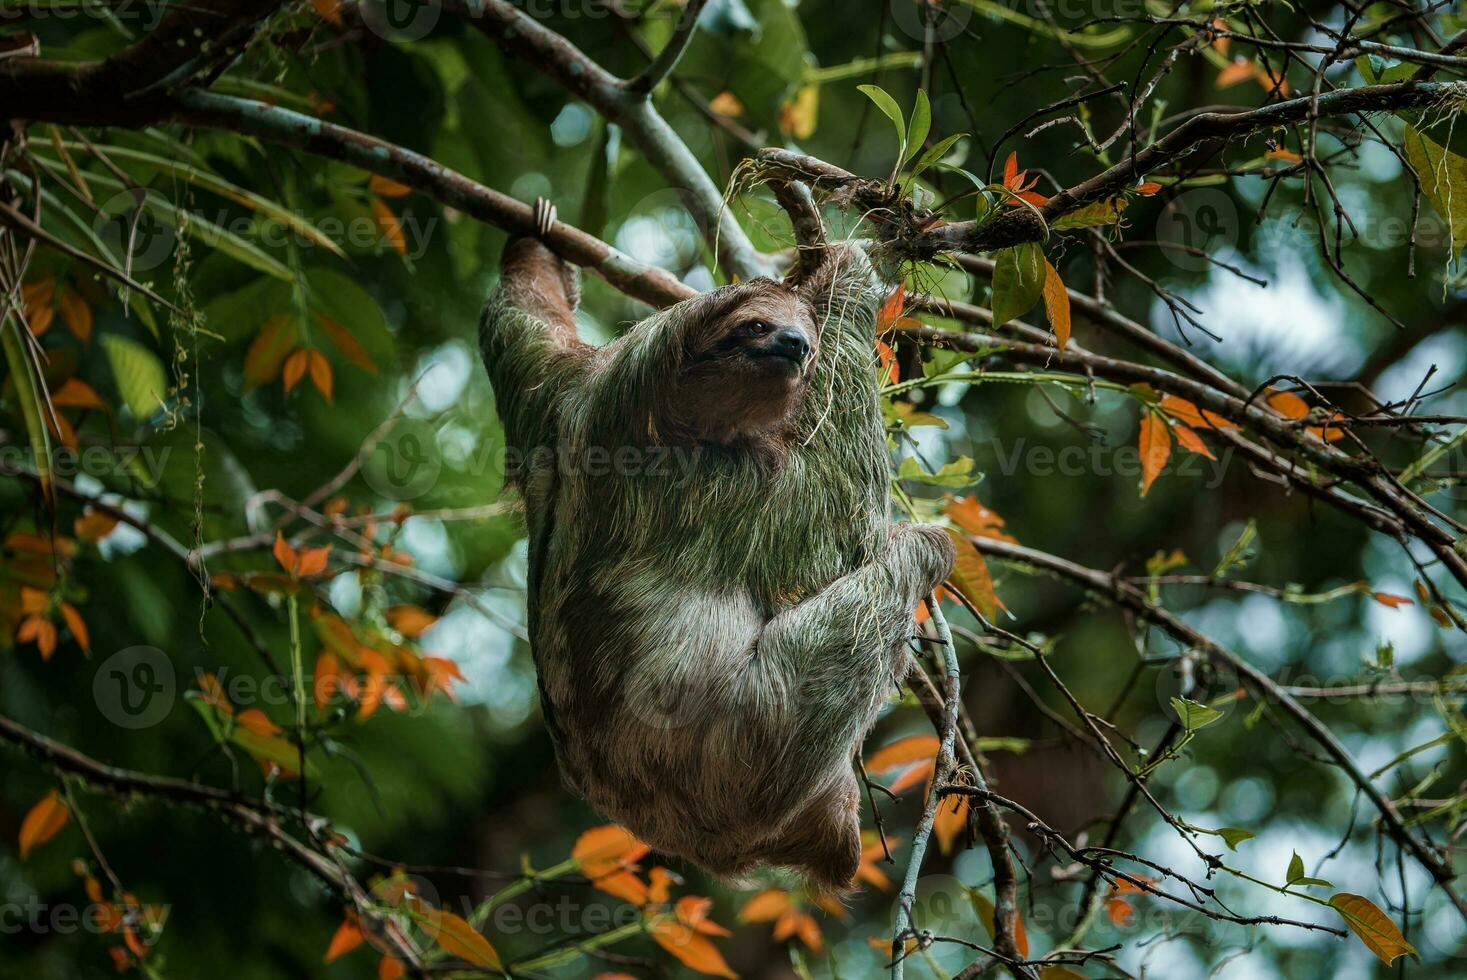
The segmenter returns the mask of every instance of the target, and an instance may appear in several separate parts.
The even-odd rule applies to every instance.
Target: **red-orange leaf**
[[[282,533],[277,530],[277,537],[272,550],[273,555],[279,564],[287,573],[294,574],[298,564],[297,553],[283,537]]]
[[[19,833],[19,847],[21,859],[25,859],[33,849],[51,840],[69,821],[69,810],[57,791],[54,790],[32,807],[23,819]]]
[[[438,946],[446,952],[473,965],[498,970],[502,965],[497,951],[469,922],[450,912],[435,909],[415,917]]]
[[[951,499],[944,510],[944,514],[962,529],[971,535],[1016,543],[1016,539],[1003,530],[1005,522],[1001,516],[981,503],[975,496],[970,495],[962,498]]]
[[[378,980],[399,980],[406,975],[405,967],[396,958],[389,956],[384,956],[379,963],[378,972]]]
[[[1156,479],[1160,475],[1171,455],[1172,446],[1167,424],[1161,417],[1147,410],[1143,415],[1140,426],[1139,441],[1142,468],[1141,495],[1145,496]]]
[[[1173,430],[1179,445],[1191,452],[1215,460],[1215,456],[1198,435],[1195,431],[1185,425],[1177,424]]]
[[[51,393],[51,399],[54,406],[60,408],[105,409],[105,405],[93,388],[76,378],[70,378]]]
[[[281,734],[282,729],[271,721],[267,715],[260,708],[250,708],[239,712],[235,720],[247,730],[261,736],[272,736]]]
[[[940,740],[936,734],[906,736],[888,744],[870,756],[866,763],[868,772],[879,773],[920,762],[931,762],[936,756],[940,747]]]
[[[85,651],[90,653],[90,645],[89,632],[85,623],[77,609],[69,603],[62,601],[59,606],[62,617],[77,643]]]
[[[355,916],[349,914],[333,936],[324,958],[324,963],[330,963],[360,946],[365,940],[365,936],[361,929]]]
[[[1409,606],[1414,604],[1412,600],[1406,597],[1382,592],[1372,592],[1371,597],[1377,602],[1390,608],[1399,608],[1403,606]]]
[[[323,397],[329,402],[333,400],[333,373],[330,363],[326,357],[318,351],[312,350],[308,354],[307,367],[312,383]]]
[[[883,303],[878,313],[876,324],[877,332],[882,332],[890,329],[899,317],[904,306],[904,296],[905,288],[904,283],[899,283]]]
[[[118,519],[100,511],[89,509],[80,516],[75,519],[73,527],[77,538],[81,540],[94,542],[102,540],[114,530],[118,523]]]
[[[17,641],[21,643],[34,642],[44,661],[48,661],[54,652],[57,644],[57,632],[53,623],[38,615],[32,615],[21,622],[16,634]]]
[[[1137,186],[1136,190],[1139,195],[1146,196],[1152,196],[1163,190],[1163,185],[1156,182],[1143,182]]]
[[[319,327],[333,345],[337,347],[346,358],[372,375],[376,375],[379,369],[353,334],[338,322],[320,313],[316,313],[315,318]]]
[[[1229,87],[1253,79],[1255,75],[1255,65],[1251,60],[1243,59],[1238,59],[1226,66],[1219,74],[1216,80],[1216,87],[1220,89]]]
[[[318,548],[300,551],[296,573],[301,578],[312,577],[321,573],[325,570],[330,550],[329,546]]]
[[[1280,414],[1289,419],[1303,419],[1309,414],[1309,405],[1301,398],[1292,392],[1278,391],[1271,391],[1267,397],[1268,404]]]
[[[247,389],[273,380],[280,372],[287,355],[299,345],[298,328],[288,315],[278,315],[269,319],[260,329],[247,352],[244,363],[244,375]]]
[[[889,345],[877,338],[875,345],[880,365],[879,376],[887,383],[896,384],[899,380],[899,368],[896,362],[894,353]]]
[[[771,888],[757,894],[747,901],[738,913],[738,918],[741,922],[750,923],[774,921],[792,909],[793,905],[789,892],[783,889]]]
[[[409,604],[395,605],[386,610],[386,619],[393,629],[410,639],[415,639],[431,627],[438,621],[438,617],[434,616],[418,606]]]

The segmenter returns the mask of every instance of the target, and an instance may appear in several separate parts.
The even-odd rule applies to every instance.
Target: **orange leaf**
[[[1347,925],[1373,953],[1388,965],[1401,955],[1416,954],[1416,949],[1406,940],[1397,925],[1368,899],[1358,895],[1347,893],[1337,893],[1329,898],[1329,903],[1344,919]]]
[[[212,674],[200,674],[199,679],[199,686],[204,702],[212,706],[219,712],[226,715],[234,715],[234,707],[229,701],[217,677]]]
[[[1005,161],[1003,176],[1003,185],[1007,188],[1015,188],[1019,181],[1016,150],[1009,154]]]
[[[330,545],[321,548],[307,549],[300,552],[297,573],[299,577],[306,578],[321,574],[325,570],[330,550]]]
[[[1335,442],[1345,437],[1345,432],[1342,428],[1332,425],[1312,426],[1307,428],[1307,432],[1314,437],[1327,442]],[[1337,411],[1330,414],[1329,422],[1341,421],[1346,417],[1341,413]]]
[[[285,361],[282,374],[282,382],[285,393],[289,393],[304,377],[310,361],[310,352],[305,348],[301,347],[292,352]]]
[[[1371,597],[1377,602],[1390,608],[1399,608],[1403,606],[1409,606],[1414,604],[1411,599],[1401,596],[1380,592],[1372,592]]]
[[[354,915],[349,914],[334,934],[324,958],[324,962],[328,964],[353,950],[362,944],[366,938],[359,925]]]
[[[731,91],[723,91],[709,101],[709,108],[722,115],[732,117],[737,117],[744,114],[745,108],[741,101]]]
[[[441,949],[473,965],[498,970],[502,965],[497,951],[469,922],[451,912],[435,909],[416,917],[427,933]]]
[[[410,639],[416,639],[438,621],[438,617],[434,616],[418,606],[409,604],[395,605],[386,610],[386,619],[393,629]]]
[[[896,362],[894,353],[889,345],[877,338],[875,345],[880,365],[879,376],[887,379],[889,383],[896,384],[899,380],[899,367]]]
[[[1136,190],[1139,195],[1146,196],[1152,196],[1163,190],[1163,185],[1156,182],[1143,182],[1137,186]]]
[[[654,923],[649,931],[655,942],[686,966],[698,973],[736,979],[737,975],[731,969],[711,941],[675,919],[667,918]]]
[[[900,316],[904,305],[905,282],[898,284],[884,302],[878,313],[876,323],[877,333],[891,329]]]
[[[399,220],[391,208],[379,199],[373,198],[372,203],[373,210],[380,230],[384,237],[395,251],[401,256],[405,256],[407,248],[405,237]]]
[[[707,935],[726,936],[733,934],[709,918],[712,906],[712,898],[688,895],[679,899],[674,906],[674,912],[679,920],[701,934]]]
[[[312,350],[308,354],[307,366],[312,383],[318,391],[328,402],[332,401],[333,395],[333,373],[330,363],[326,357],[318,351]]]
[[[84,620],[74,606],[66,602],[60,602],[60,610],[62,617],[77,643],[85,651],[90,653],[90,644],[89,633]]]
[[[650,851],[650,846],[638,840],[627,830],[617,825],[604,825],[585,831],[576,841],[571,854],[587,877],[595,878],[602,874],[632,866],[642,857]]]
[[[747,901],[738,913],[738,920],[745,923],[773,921],[792,909],[793,905],[789,892],[783,889],[771,888],[757,894]]]
[[[399,980],[407,974],[405,968],[396,958],[389,956],[384,956],[379,963],[378,972],[378,980]]]
[[[1139,445],[1142,467],[1141,495],[1144,497],[1153,483],[1163,470],[1171,455],[1172,446],[1167,423],[1159,416],[1147,410],[1144,414],[1140,424]]]
[[[1045,278],[1043,286],[1043,297],[1047,316],[1055,333],[1058,349],[1063,352],[1068,342],[1071,329],[1070,304],[1067,290],[1057,270],[1049,261],[1045,259]]]
[[[968,812],[968,798],[960,796],[953,796],[945,799],[939,805],[933,824],[933,833],[937,837],[941,853],[945,855],[951,853],[953,845],[966,828]]]
[[[74,531],[78,539],[86,541],[99,541],[105,538],[114,530],[118,523],[118,519],[100,511],[89,509],[74,520]]]
[[[329,341],[340,350],[347,359],[372,375],[378,374],[379,369],[353,334],[338,322],[320,313],[316,313],[315,318],[318,325]]]
[[[31,808],[22,821],[19,833],[19,846],[21,859],[25,859],[33,849],[51,840],[64,828],[69,819],[69,810],[57,791],[53,790],[45,797]]]
[[[21,609],[24,614],[31,615],[44,615],[50,607],[50,599],[48,593],[40,589],[22,585],[20,592],[21,596]]]
[[[325,650],[317,657],[313,687],[314,700],[318,710],[324,711],[336,690],[340,685],[340,671],[339,662],[335,654]]]
[[[371,191],[381,197],[390,198],[402,197],[412,193],[412,189],[406,185],[382,176],[373,174],[369,180],[368,186]]]
[[[105,405],[92,387],[76,378],[70,378],[50,394],[54,407],[63,408],[105,409]]]
[[[243,371],[247,389],[269,382],[278,375],[288,354],[299,345],[299,332],[293,320],[286,315],[276,315],[262,325],[246,354]]]
[[[1292,163],[1297,163],[1302,162],[1302,158],[1299,154],[1282,147],[1268,151],[1265,155],[1266,158],[1277,159]]]
[[[279,565],[289,574],[295,575],[299,560],[296,552],[284,538],[281,532],[277,531],[277,537],[272,552]]]
[[[312,6],[318,16],[334,26],[341,27],[344,23],[341,12],[341,0],[312,0]]]
[[[23,643],[34,642],[44,661],[48,661],[56,649],[57,637],[56,627],[50,621],[39,616],[31,616],[22,621],[16,633],[17,641]]]
[[[1177,424],[1173,430],[1178,444],[1192,453],[1200,455],[1210,459],[1217,459],[1214,455],[1194,430],[1182,424]]]
[[[1127,900],[1117,897],[1111,897],[1106,900],[1105,907],[1108,918],[1115,926],[1123,928],[1128,927],[1134,923],[1135,913],[1133,906]]]
[[[271,721],[267,715],[259,708],[249,708],[239,713],[236,718],[237,722],[248,731],[261,736],[272,736],[281,734],[282,729]]]
[[[84,343],[89,340],[93,326],[93,315],[90,307],[82,296],[72,288],[68,287],[62,290],[59,300],[59,307],[64,322],[73,335]]]
[[[1278,413],[1289,419],[1303,419],[1309,414],[1309,405],[1301,398],[1292,392],[1276,391],[1271,391],[1266,400],[1269,405]]]
[[[1006,608],[997,595],[990,571],[983,557],[961,533],[951,528],[945,528],[947,533],[954,542],[957,558],[947,581],[987,618],[992,619],[999,610]]]
[[[935,760],[931,760],[925,763],[916,764],[902,772],[891,784],[887,789],[894,794],[900,794],[913,787],[926,784],[935,774]]]
[[[55,312],[53,307],[45,306],[28,315],[29,328],[33,336],[40,337],[48,331],[53,322]]]
[[[905,767],[918,762],[930,762],[934,760],[940,748],[940,739],[934,734],[908,736],[897,740],[885,746],[872,755],[866,762],[866,767],[869,772],[879,773],[900,767]]]
[[[1002,530],[1005,524],[1004,519],[995,512],[983,505],[975,496],[970,495],[962,498],[952,498],[942,513],[970,535],[1017,543],[1016,539]]]
[[[1253,79],[1255,75],[1255,65],[1251,60],[1239,59],[1234,61],[1221,71],[1216,80],[1216,87],[1220,89],[1229,87]]]
[[[673,875],[664,867],[658,866],[652,868],[649,873],[648,901],[655,904],[664,904],[670,900],[671,888],[675,881]]]

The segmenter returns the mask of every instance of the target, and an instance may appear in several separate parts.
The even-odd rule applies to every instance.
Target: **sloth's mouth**
[[[764,348],[746,351],[749,357],[778,363],[795,371],[801,371],[808,357],[788,352]]]

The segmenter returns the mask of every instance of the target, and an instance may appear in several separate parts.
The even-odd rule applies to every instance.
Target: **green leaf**
[[[1117,222],[1128,203],[1126,198],[1120,196],[1093,203],[1065,214],[1050,224],[1051,230],[1060,230],[1106,226]]]
[[[1222,712],[1203,704],[1187,699],[1172,697],[1170,703],[1180,722],[1188,732],[1196,731],[1211,725],[1225,716]]]
[[[1295,851],[1292,854],[1286,877],[1287,883],[1292,883],[1304,877],[1304,868],[1301,856]]]
[[[928,169],[937,164],[953,145],[963,138],[967,134],[955,134],[945,138],[926,150],[913,166],[906,179],[910,182]],[[981,185],[973,174],[966,174],[981,190]],[[951,168],[963,173],[960,168]]]
[[[1254,839],[1256,835],[1252,832],[1245,829],[1233,827],[1223,827],[1211,833],[1222,838],[1230,850],[1236,851],[1237,845],[1251,839]]]
[[[1403,145],[1408,159],[1420,178],[1422,191],[1438,212],[1448,223],[1452,250],[1459,250],[1467,241],[1467,158],[1447,150],[1412,126],[1407,126],[1403,135]]]
[[[956,488],[969,486],[978,481],[974,462],[970,457],[964,456],[945,465],[935,473],[927,472],[915,456],[909,456],[900,463],[897,475],[897,480],[909,480],[929,485]]]
[[[135,418],[142,422],[164,407],[168,384],[165,368],[159,358],[144,346],[128,338],[113,334],[102,335],[101,343],[115,379],[120,396]]]
[[[199,691],[189,691],[184,694],[185,701],[193,707],[200,715],[216,741],[221,743],[226,740],[226,731],[228,723],[220,714],[214,705],[207,701]]]
[[[1397,925],[1372,902],[1362,896],[1346,893],[1339,893],[1329,898],[1329,903],[1342,917],[1349,928],[1384,962],[1389,965],[1399,956],[1407,954],[1416,955],[1418,951],[1405,939]]]
[[[14,384],[24,423],[31,446],[37,472],[43,492],[49,497],[51,481],[51,442],[46,420],[46,407],[41,391],[45,380],[37,376],[32,360],[23,348],[29,341],[20,333],[26,329],[16,317],[6,317],[0,324],[0,339],[3,343],[5,359]]]
[[[1046,273],[1043,252],[1039,245],[1031,242],[998,251],[992,285],[992,299],[993,325],[996,329],[1011,320],[1024,315],[1035,306],[1041,296]]]
[[[1420,66],[1416,64],[1394,61],[1372,54],[1357,57],[1355,63],[1368,85],[1389,84],[1404,81],[1414,76]]]
[[[1252,559],[1253,555],[1249,550],[1258,533],[1256,520],[1250,519],[1212,573],[1214,578],[1223,578],[1232,568],[1245,564]]]
[[[910,159],[920,151],[930,131],[931,121],[931,112],[929,98],[924,90],[918,89],[912,115],[907,129],[903,162]]]
[[[903,113],[893,98],[883,89],[878,86],[867,84],[857,86],[858,90],[862,92],[893,122],[898,143],[898,156],[900,161],[905,158],[905,142],[906,127]]]

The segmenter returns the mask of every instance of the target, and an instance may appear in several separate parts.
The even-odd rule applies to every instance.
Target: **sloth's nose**
[[[799,362],[803,363],[810,353],[810,344],[804,331],[796,328],[784,327],[776,331],[770,341],[770,348],[772,352]]]

